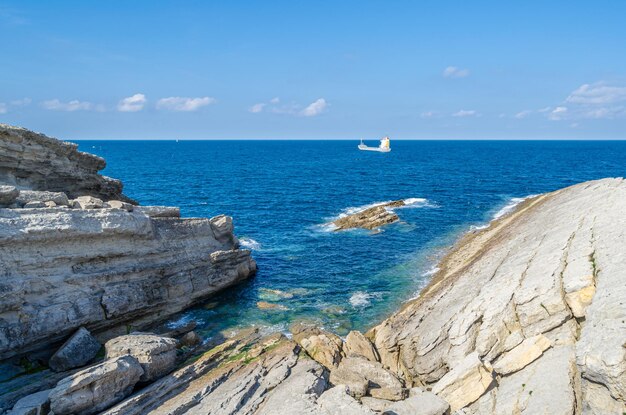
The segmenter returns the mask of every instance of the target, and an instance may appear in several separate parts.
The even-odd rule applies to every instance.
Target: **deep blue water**
[[[554,190],[586,180],[626,175],[626,142],[448,141],[394,141],[392,153],[385,154],[357,151],[355,141],[80,141],[80,149],[103,156],[108,164],[104,174],[121,179],[125,184],[125,193],[145,205],[154,204],[180,206],[183,217],[212,216],[224,213],[234,217],[237,234],[245,245],[251,246],[259,267],[257,276],[177,318],[196,319],[205,335],[227,328],[252,324],[283,330],[295,319],[314,319],[342,334],[351,329],[367,329],[398,308],[402,302],[414,296],[427,280],[427,273],[444,247],[472,226],[484,224],[514,198]],[[384,228],[379,234],[366,231],[331,232],[321,225],[350,208],[382,201],[423,197],[427,200],[397,211],[402,221]],[[256,303],[263,300],[279,304],[287,310],[258,310]],[[266,289],[279,290],[287,294],[276,294]]]

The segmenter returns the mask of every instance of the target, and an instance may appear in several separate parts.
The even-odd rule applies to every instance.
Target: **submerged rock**
[[[397,200],[372,207],[347,216],[342,217],[334,221],[333,224],[336,228],[335,230],[341,230],[359,228],[367,229],[371,230],[384,225],[390,224],[399,220],[399,217],[390,209],[403,206],[406,204],[403,200]]]

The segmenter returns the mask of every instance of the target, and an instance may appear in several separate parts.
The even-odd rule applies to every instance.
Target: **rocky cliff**
[[[96,334],[129,326],[139,327],[164,318],[252,275],[257,268],[248,251],[239,249],[231,218],[223,216],[207,219],[181,219],[177,208],[135,206],[113,198],[122,198],[120,182],[96,174],[104,165],[103,159],[76,151],[76,146],[21,129],[2,126],[0,130],[0,200],[8,208],[0,208],[0,359],[42,348],[65,339],[82,325]]]

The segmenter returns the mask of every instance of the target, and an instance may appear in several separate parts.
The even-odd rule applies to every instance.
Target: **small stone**
[[[101,345],[90,333],[87,329],[82,327],[72,335],[56,352],[49,360],[49,367],[56,372],[60,372],[69,370],[73,368],[84,366],[96,356],[101,347]]]
[[[342,367],[340,367],[331,371],[329,381],[334,385],[346,385],[350,395],[357,399],[365,396],[368,391],[369,382],[365,377],[358,373],[354,372]]]
[[[53,201],[46,201],[48,202],[44,202],[46,207],[48,208],[52,208],[57,207],[57,204]]]
[[[321,407],[325,414],[334,415],[374,415],[370,408],[359,403],[349,392],[348,388],[344,385],[340,385],[329,389],[322,394],[317,400],[317,404]]]
[[[74,199],[73,207],[83,209],[99,209],[103,207],[104,202],[100,199],[90,196],[81,196]]]
[[[176,347],[177,343],[175,339],[164,337],[149,333],[135,333],[122,336],[109,340],[105,345],[107,359],[125,355],[133,356],[140,364],[143,370],[140,380],[144,382],[152,381],[161,377],[173,370],[176,358]]]

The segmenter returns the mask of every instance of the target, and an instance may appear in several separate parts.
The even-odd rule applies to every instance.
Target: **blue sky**
[[[471,1],[101,1],[0,1],[0,122],[20,125],[65,139],[280,138],[374,138],[385,135],[397,138],[503,139],[626,138],[626,1]]]

